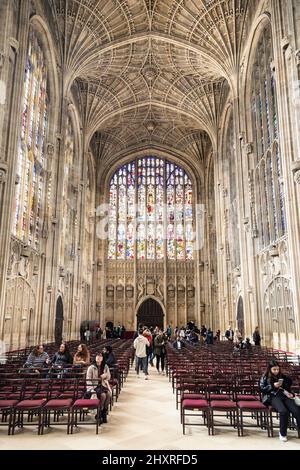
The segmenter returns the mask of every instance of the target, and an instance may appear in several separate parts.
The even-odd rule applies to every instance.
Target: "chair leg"
[[[241,437],[245,436],[244,435],[243,420],[243,412],[244,411],[240,410],[240,429]]]

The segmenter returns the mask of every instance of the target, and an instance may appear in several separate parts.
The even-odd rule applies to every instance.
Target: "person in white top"
[[[134,344],[136,359],[136,368],[137,376],[139,376],[139,372],[141,365],[145,375],[145,379],[148,380],[147,347],[149,348],[150,344],[148,340],[144,335],[143,337],[143,330],[141,329],[140,328],[138,337],[134,340]]]

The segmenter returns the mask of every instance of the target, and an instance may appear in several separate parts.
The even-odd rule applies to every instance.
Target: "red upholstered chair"
[[[208,384],[208,394],[210,402],[211,431],[214,436],[216,426],[225,427],[231,427],[236,428],[240,437],[239,418],[238,408],[235,399],[235,386],[234,381],[229,378],[220,376],[218,377],[213,377]],[[222,422],[215,421],[216,417],[222,417]],[[228,421],[224,421],[226,417]]]
[[[28,419],[26,425],[37,425],[33,424],[33,417],[37,415],[38,421],[37,426],[38,428],[38,434],[41,434],[42,420],[42,409],[45,404],[47,400],[45,399],[34,399],[36,400],[26,399],[28,400],[23,400],[16,404],[13,410],[13,416],[11,428],[11,433],[14,434],[16,426],[20,427],[24,427],[24,414],[28,413],[27,414]]]
[[[255,400],[252,401],[247,400],[243,401],[239,401],[237,404],[239,411],[239,423],[241,436],[244,436],[244,427],[251,428],[258,428],[267,430],[268,436],[269,437],[271,436],[269,420],[269,412],[268,408],[259,401]],[[244,419],[245,417],[252,418],[256,418],[256,423],[245,423]]]
[[[50,384],[48,395],[48,400],[43,409],[43,416],[41,428],[41,434],[44,434],[44,427],[50,428],[51,424],[51,418],[53,415],[53,422],[56,425],[67,425],[67,434],[69,434],[71,425],[71,412],[73,403],[75,400],[78,392],[77,379],[53,379]],[[60,421],[60,417],[65,415],[63,414],[67,413],[67,421]]]
[[[96,434],[98,434],[100,422],[101,406],[101,401],[98,399],[85,399],[84,394],[86,387],[86,380],[82,379],[77,381],[77,386],[76,399],[72,406],[71,413],[71,434],[73,434],[74,427],[78,427],[78,424],[83,425],[96,425]],[[96,410],[96,419],[92,421],[86,421],[85,418],[86,414],[92,410]],[[99,383],[102,381],[99,379]]]
[[[0,399],[0,407],[1,421],[0,425],[3,426],[8,426],[8,435],[12,434],[11,433],[12,428],[12,424],[14,408],[18,402],[18,400],[4,400]]]
[[[96,434],[98,434],[99,427],[100,421],[100,415],[101,403],[99,399],[86,399],[82,398],[76,400],[72,407],[71,426],[71,434],[73,434],[73,430],[74,426],[78,428],[79,421],[81,425],[87,425],[96,424]],[[84,411],[89,411],[92,410],[96,410],[97,414],[96,417],[95,422],[89,422],[84,421]],[[78,413],[81,419],[78,421]]]
[[[211,430],[210,409],[208,401],[205,399],[183,399],[181,406],[181,411],[183,430],[183,434],[185,434],[185,430],[186,426],[206,426],[208,429],[208,433],[210,436]],[[203,423],[197,422],[186,422],[186,417],[195,417],[199,416],[203,419]]]

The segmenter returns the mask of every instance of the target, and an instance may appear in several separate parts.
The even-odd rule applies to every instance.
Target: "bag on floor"
[[[298,406],[300,406],[300,396],[295,396],[294,399],[294,403]]]

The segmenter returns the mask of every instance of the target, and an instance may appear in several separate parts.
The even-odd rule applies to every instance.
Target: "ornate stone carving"
[[[5,57],[5,55],[3,51],[0,51],[0,71],[1,69],[4,65]]]
[[[7,178],[7,172],[5,168],[0,166],[0,184],[2,184],[6,182]]]
[[[294,180],[297,185],[299,185],[300,183],[300,170],[299,170],[295,172],[294,175]]]
[[[47,155],[51,157],[54,155],[55,147],[53,143],[47,143],[46,147],[47,151]]]

